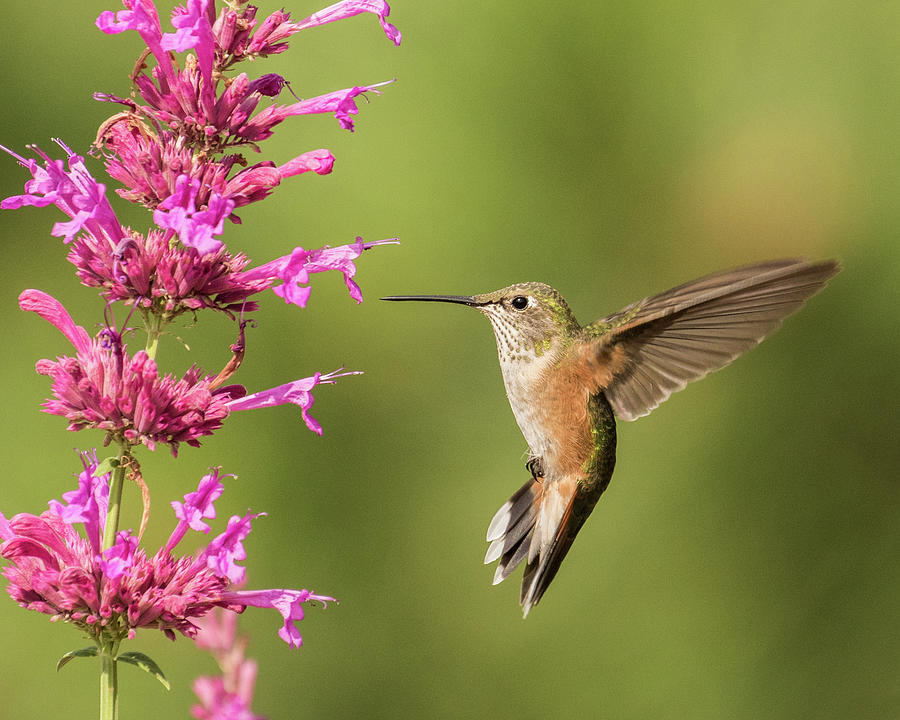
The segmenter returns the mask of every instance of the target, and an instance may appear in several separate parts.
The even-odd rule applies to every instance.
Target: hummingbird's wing
[[[827,280],[840,270],[839,263],[831,260],[813,263],[802,259],[784,259],[746,266],[710,275],[630,305],[621,311],[584,327],[582,337],[591,350],[596,385],[602,389],[619,419],[632,420],[645,415],[686,384],[726,365],[761,341],[779,327],[783,319],[799,309],[807,299],[823,288]]]

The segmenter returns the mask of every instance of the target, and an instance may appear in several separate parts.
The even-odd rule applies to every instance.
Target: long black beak
[[[382,300],[391,301],[416,301],[439,302],[444,302],[462,304],[472,306],[480,305],[476,302],[474,297],[468,296],[440,295],[423,295],[421,296],[392,296],[379,298]]]

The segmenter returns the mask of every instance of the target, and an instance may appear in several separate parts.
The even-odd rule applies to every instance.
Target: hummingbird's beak
[[[444,302],[462,304],[470,306],[476,306],[482,304],[477,302],[474,297],[468,296],[440,295],[424,295],[420,296],[392,296],[379,298],[382,300],[391,301],[416,301],[439,302]]]

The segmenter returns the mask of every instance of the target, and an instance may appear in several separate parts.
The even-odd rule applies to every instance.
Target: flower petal
[[[91,340],[86,330],[76,324],[60,302],[48,294],[38,290],[28,289],[19,294],[19,305],[22,310],[35,312],[53,325],[64,334],[78,352],[87,352],[91,347]]]

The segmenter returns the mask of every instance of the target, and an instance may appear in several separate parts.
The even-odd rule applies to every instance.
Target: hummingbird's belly
[[[592,447],[591,421],[588,411],[589,396],[583,384],[574,384],[570,375],[558,367],[556,372],[546,374],[526,390],[523,383],[509,383],[506,388],[511,407],[517,422],[533,456],[540,457],[547,476],[553,479],[578,476],[584,474],[584,465],[591,455]]]

